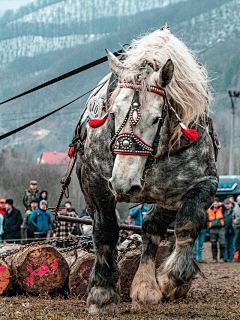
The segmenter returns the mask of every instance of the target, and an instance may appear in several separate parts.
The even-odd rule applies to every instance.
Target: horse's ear
[[[117,58],[113,53],[106,49],[105,49],[107,53],[108,58],[109,66],[113,73],[119,78],[120,78],[124,69],[123,65]]]
[[[164,66],[163,67],[160,74],[160,79],[162,83],[161,82],[162,87],[166,87],[170,82],[173,76],[174,70],[174,65],[171,59],[168,59]]]

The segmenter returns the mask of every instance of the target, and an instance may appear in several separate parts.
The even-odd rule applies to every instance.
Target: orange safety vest
[[[222,207],[218,207],[220,208],[214,209],[216,208],[210,209],[207,211],[208,215],[208,217],[209,223],[208,221],[209,228],[215,227],[219,227],[224,226],[224,216],[222,211]],[[213,223],[214,220],[219,220],[217,221],[216,221]]]

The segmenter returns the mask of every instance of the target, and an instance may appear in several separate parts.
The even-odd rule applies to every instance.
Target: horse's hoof
[[[89,312],[91,315],[102,314],[115,315],[119,313],[117,306],[120,300],[119,296],[115,291],[113,288],[109,287],[99,287],[93,286],[91,290],[87,299],[87,304],[89,308]]]
[[[157,285],[153,287],[150,283],[143,282],[136,287],[132,288],[131,293],[132,303],[132,307],[135,309],[139,309],[143,306],[149,305],[155,305],[159,303],[161,301],[162,297],[161,291],[160,291],[158,286]]]
[[[157,278],[159,285],[159,286],[164,297],[168,298],[171,300],[179,299],[180,298],[187,294],[191,286],[192,281],[187,282],[180,285],[179,285],[172,279],[167,276],[169,275],[164,274],[160,274]]]
[[[142,307],[144,304],[144,306],[149,305],[154,305],[158,304],[161,300],[162,298],[162,294],[156,281],[155,274],[155,269],[153,274],[147,272],[149,271],[141,266],[140,265],[139,269],[136,274],[132,283],[131,290],[132,305],[133,307],[138,309]]]
[[[119,310],[116,304],[112,303],[110,304],[104,305],[103,307],[99,307],[95,304],[90,305],[89,308],[89,314],[92,315],[98,315],[102,314],[111,316],[115,316],[119,314]]]

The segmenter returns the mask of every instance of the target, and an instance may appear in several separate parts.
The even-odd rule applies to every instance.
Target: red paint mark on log
[[[90,269],[90,268],[91,267],[87,266],[85,267],[79,271],[81,272],[79,273],[84,273],[86,271]]]
[[[34,281],[34,279],[29,277],[27,277],[27,282],[28,284],[32,284]]]
[[[58,268],[58,264],[57,260],[54,260],[53,263],[53,268],[51,269],[49,269],[47,265],[44,265],[40,266],[40,268],[38,272],[35,272],[32,267],[32,266],[27,265],[26,268],[29,273],[30,271],[30,275],[33,276],[40,276],[40,277],[44,275],[45,274],[49,273],[51,274],[55,272]]]
[[[4,272],[6,269],[6,267],[1,267],[0,270],[0,272]]]

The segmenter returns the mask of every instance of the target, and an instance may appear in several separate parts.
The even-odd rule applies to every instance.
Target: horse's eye
[[[159,117],[158,117],[156,118],[155,118],[152,124],[152,125],[156,124],[159,120]]]

